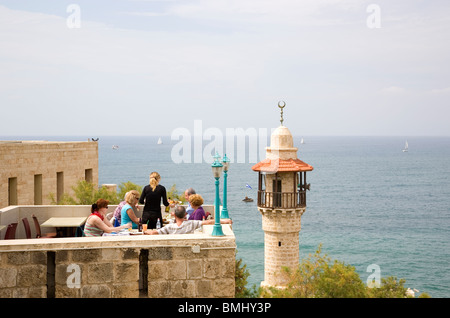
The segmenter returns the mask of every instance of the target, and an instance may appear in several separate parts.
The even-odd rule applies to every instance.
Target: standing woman
[[[148,222],[148,229],[155,229],[158,218],[159,218],[162,226],[162,222],[163,224],[161,209],[161,200],[165,207],[169,206],[169,202],[167,200],[167,196],[165,187],[159,184],[161,178],[158,172],[152,172],[150,175],[149,185],[146,185],[143,190],[139,201],[140,205],[145,203],[142,216],[142,223],[145,224]]]

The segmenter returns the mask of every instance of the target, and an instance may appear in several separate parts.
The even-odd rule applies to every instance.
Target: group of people
[[[143,233],[150,235],[161,234],[184,234],[191,233],[196,229],[203,225],[214,224],[214,220],[206,220],[206,214],[202,206],[204,201],[201,195],[197,194],[194,189],[190,188],[185,191],[185,197],[188,202],[187,208],[173,203],[169,203],[165,187],[159,184],[161,177],[158,172],[151,172],[150,177],[149,184],[145,186],[141,194],[135,190],[128,191],[123,200],[117,207],[113,214],[114,224],[109,221],[106,216],[108,209],[108,201],[100,198],[96,203],[92,205],[91,214],[86,221],[84,230],[85,236],[101,236],[105,233],[116,232],[128,228],[137,229],[139,224],[147,224],[148,230]],[[174,222],[168,224],[162,227],[163,220],[161,210],[161,203],[167,207],[175,207],[174,218]],[[139,209],[139,204],[144,204],[142,218],[137,218],[136,213]],[[221,220],[221,224],[232,224],[231,218],[226,220]],[[161,228],[155,229],[159,219]]]

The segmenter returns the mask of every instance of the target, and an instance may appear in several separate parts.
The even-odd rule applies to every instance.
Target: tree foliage
[[[65,205],[90,205],[94,203],[99,199],[102,198],[109,201],[110,204],[118,204],[124,199],[125,193],[131,190],[136,190],[141,193],[142,187],[138,185],[128,181],[119,185],[119,192],[110,190],[105,186],[98,187],[91,183],[84,180],[80,180],[72,188],[75,195],[71,196],[65,193],[61,196],[60,200],[56,201],[54,193],[50,194],[50,199],[52,204]]]
[[[279,274],[287,282],[286,286],[282,288],[268,287],[260,289],[259,297],[292,298],[406,298],[406,293],[405,280],[394,277],[381,278],[381,286],[377,288],[370,288],[364,284],[353,266],[349,265],[337,260],[332,260],[326,255],[321,254],[321,243],[315,253],[302,260],[297,269],[283,268]],[[425,298],[430,296],[423,292],[419,297]]]

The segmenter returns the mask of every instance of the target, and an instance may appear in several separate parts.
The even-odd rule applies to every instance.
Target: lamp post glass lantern
[[[216,151],[216,155],[214,157],[214,161],[212,165],[212,169],[213,175],[215,179],[215,223],[213,227],[212,236],[224,236],[220,222],[220,207],[219,186],[219,182],[220,176],[222,172],[223,166],[221,162],[219,161],[220,157]]]
[[[230,163],[230,159],[225,154],[222,161],[224,174],[224,180],[223,199],[223,208],[221,214],[221,218],[226,219],[230,218],[229,217],[227,206],[227,176]]]

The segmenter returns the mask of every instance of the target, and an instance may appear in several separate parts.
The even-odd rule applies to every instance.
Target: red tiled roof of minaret
[[[271,172],[290,171],[294,172],[307,171],[312,171],[314,167],[298,159],[277,159],[265,159],[251,167],[253,171]]]

